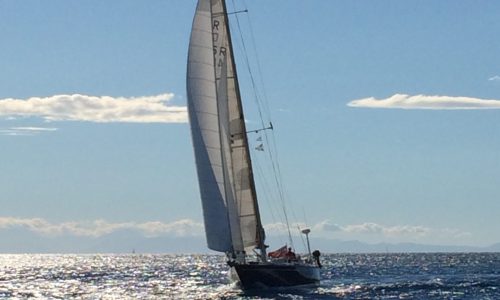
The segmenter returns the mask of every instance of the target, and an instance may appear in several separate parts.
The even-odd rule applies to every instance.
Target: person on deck
[[[294,252],[293,252],[291,247],[289,247],[285,257],[290,261],[292,260],[296,260],[296,256]]]

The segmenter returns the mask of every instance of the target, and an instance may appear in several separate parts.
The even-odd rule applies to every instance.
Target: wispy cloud
[[[461,110],[484,109],[500,109],[500,100],[491,100],[475,98],[465,97],[439,96],[431,96],[421,95],[411,96],[404,94],[397,94],[385,99],[376,99],[372,97],[350,101],[347,105],[351,107],[372,108],[412,109],[445,110]]]
[[[9,127],[11,128],[6,128],[4,129],[0,128],[0,135],[19,136],[30,136],[38,134],[45,132],[52,132],[58,130],[58,128],[50,127]]]
[[[427,235],[432,229],[422,226],[415,226],[403,225],[387,226],[369,222],[363,223],[361,224],[341,225],[333,223],[329,220],[324,220],[310,227],[316,234],[325,235],[329,235],[336,232],[338,233],[363,234],[372,234],[389,236],[406,235]],[[287,233],[287,226],[283,223],[280,222],[269,224],[265,227],[267,232],[271,234],[283,234]],[[297,227],[302,229],[306,227],[304,223],[295,223],[290,226],[295,232]]]
[[[427,227],[421,226],[400,225],[392,226],[388,226],[382,225],[375,223],[369,222],[365,223],[342,226],[332,223],[328,219],[315,225],[313,229],[323,232],[333,231],[332,232],[338,231],[348,233],[371,234],[378,234],[388,236],[400,236],[404,235],[417,236],[424,236],[430,233],[432,229]]]
[[[496,75],[491,77],[487,80],[491,81],[500,82],[500,76],[498,75]]]
[[[358,224],[339,225],[328,220],[324,220],[309,227],[315,236],[319,236],[327,238],[337,238],[358,239],[362,240],[366,238],[377,239],[381,240],[388,239],[405,240],[420,239],[435,236],[441,236],[452,239],[458,239],[469,236],[471,234],[457,229],[443,228],[435,228],[419,225],[386,225],[369,222]],[[287,227],[284,223],[276,222],[265,226],[266,232],[270,235],[287,235]],[[305,224],[299,223],[295,223],[290,226],[292,233],[298,233],[298,228],[302,229],[306,228]]]
[[[0,99],[0,117],[8,118],[19,117],[40,117],[47,121],[76,121],[99,122],[122,122],[145,123],[180,123],[187,122],[187,110],[185,106],[178,106],[168,105],[168,103],[175,95],[168,93],[154,96],[131,97],[129,98],[121,97],[99,96],[93,96],[76,94],[70,95],[56,95],[48,97],[33,97],[26,99],[16,99],[10,98]]]
[[[26,131],[32,132],[55,131],[57,130],[57,128],[51,127],[14,127],[10,128],[13,130]]]
[[[70,222],[53,223],[41,218],[26,218],[0,217],[0,229],[5,229],[17,227],[23,228],[41,235],[50,236],[71,235],[85,237],[99,237],[110,234],[117,231],[124,230],[130,230],[137,231],[148,237],[153,237],[169,235],[180,236],[196,236],[203,234],[203,225],[190,219],[183,219],[168,223],[156,221],[146,222],[141,223],[135,222],[110,222],[102,220],[98,220],[87,222],[78,222],[74,221]]]

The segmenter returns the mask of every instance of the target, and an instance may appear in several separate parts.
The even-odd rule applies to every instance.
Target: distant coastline
[[[15,230],[10,230],[9,239],[3,239],[10,242],[0,243],[0,253],[97,253],[132,253],[133,249],[137,253],[170,253],[174,254],[197,253],[215,253],[207,249],[204,237],[200,236],[182,237],[163,237],[147,238],[136,233],[127,231],[119,232],[97,238],[68,236],[48,237],[32,234],[16,234]],[[413,243],[367,243],[355,240],[347,241],[332,239],[316,238],[311,241],[313,249],[318,249],[324,253],[383,253],[422,252],[500,252],[500,243],[484,246],[438,245],[433,245]],[[273,247],[280,246],[284,238],[268,237],[268,243]],[[298,252],[303,252],[304,248],[299,239],[294,241]]]

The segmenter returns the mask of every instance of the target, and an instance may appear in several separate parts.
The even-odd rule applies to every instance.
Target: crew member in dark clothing
[[[294,252],[293,252],[291,247],[289,247],[288,250],[287,254],[286,252],[286,257],[289,261],[292,260],[296,260],[296,256]]]

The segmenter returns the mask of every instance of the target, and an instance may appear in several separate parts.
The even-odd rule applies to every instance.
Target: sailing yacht
[[[264,228],[261,221],[244,117],[230,33],[228,16],[225,0],[198,0],[190,38],[187,68],[187,82],[188,110],[203,211],[205,230],[208,247],[213,250],[226,253],[232,276],[244,290],[262,287],[281,287],[319,284],[320,277],[319,251],[315,251],[314,259],[309,250],[309,258],[305,260],[297,259],[292,260],[282,258],[274,259],[267,257]]]

